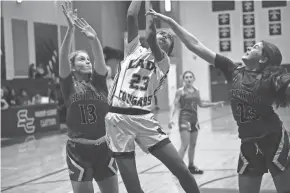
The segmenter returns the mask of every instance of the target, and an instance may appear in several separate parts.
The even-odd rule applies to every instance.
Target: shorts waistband
[[[109,112],[114,113],[120,114],[131,115],[143,115],[151,113],[151,111],[144,110],[135,108],[128,108],[112,107],[111,105],[110,110]]]
[[[107,140],[107,136],[104,136],[95,140],[88,139],[82,138],[70,138],[70,136],[68,140],[73,142],[82,144],[87,145],[101,145],[101,144],[106,142]]]

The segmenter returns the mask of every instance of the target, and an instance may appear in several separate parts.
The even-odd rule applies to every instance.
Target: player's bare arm
[[[154,20],[154,18],[150,15],[146,17],[146,39],[149,46],[157,62],[161,61],[164,57],[164,53],[159,46],[159,45],[156,38],[157,31],[156,30],[156,26]],[[152,7],[152,5],[150,1],[148,0],[145,1],[146,12],[148,12]]]
[[[176,112],[180,107],[180,101],[179,103],[180,99],[180,98],[182,94],[182,89],[184,88],[179,88],[176,92],[174,101],[173,110],[171,118],[171,120],[173,119]]]
[[[201,100],[201,99],[200,95],[199,90],[197,90],[199,98],[198,105],[199,107],[204,108],[212,107],[217,106],[222,106],[224,103],[224,101],[212,102]]]
[[[160,19],[169,24],[172,29],[185,45],[188,49],[206,61],[211,64],[214,64],[216,55],[216,53],[209,49],[205,46],[193,35],[184,28],[182,27],[175,21],[171,18],[159,13],[158,13],[151,9],[147,14],[149,14],[156,18]]]
[[[77,18],[75,21],[75,25],[81,30],[81,32],[85,34],[89,41],[94,57],[94,68],[98,74],[102,75],[106,75],[107,71],[107,69],[104,57],[103,52],[102,46],[97,35],[96,31],[82,18],[81,19]]]
[[[183,87],[181,88],[180,88],[176,91],[173,107],[173,109],[170,121],[169,122],[169,128],[172,128],[174,121],[173,122],[174,118],[174,117],[176,113],[180,108],[180,98],[182,94]]]
[[[286,93],[289,97],[290,95],[290,84],[289,84],[286,90]]]
[[[137,35],[138,37],[138,30],[139,32],[138,23],[138,16],[140,9],[142,1],[137,0],[133,0],[130,5],[127,12],[127,30],[128,32],[127,43],[130,43]]]
[[[224,101],[215,102],[211,102],[205,101],[200,100],[199,107],[204,108],[212,107],[216,106],[220,106],[218,105],[222,106],[224,103]]]
[[[72,3],[71,1],[67,1],[66,0],[65,5],[62,5],[62,9],[68,23],[68,28],[61,46],[60,52],[60,56],[59,75],[63,78],[68,76],[70,72],[70,67],[68,58],[69,52],[70,54],[73,39],[74,31],[74,20],[77,16],[77,9],[73,10]]]

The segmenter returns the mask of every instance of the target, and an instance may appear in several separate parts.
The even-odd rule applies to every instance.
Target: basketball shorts
[[[92,181],[93,178],[97,181],[101,181],[112,176],[116,175],[117,171],[117,166],[115,160],[112,156],[112,152],[108,147],[107,143],[103,143],[99,145],[86,145],[68,141],[66,147],[66,158],[69,172],[70,180],[73,181]]]
[[[189,114],[180,114],[179,117],[179,127],[180,131],[182,131],[186,130],[191,132],[195,132],[199,130],[200,129],[198,121],[196,116]]]
[[[241,147],[237,170],[239,174],[254,175],[262,175],[269,171],[274,176],[286,170],[290,165],[290,147],[289,138],[290,140],[289,134],[284,128],[281,132],[273,133],[268,135],[260,140],[256,142],[245,142],[241,144]]]
[[[106,124],[107,134],[110,140],[110,147],[113,152],[114,157],[130,157],[135,155],[135,141],[145,153],[149,153],[171,142],[170,141],[166,133],[162,129],[158,122],[154,117],[154,113],[150,113],[141,115],[129,115],[109,112],[106,117]]]

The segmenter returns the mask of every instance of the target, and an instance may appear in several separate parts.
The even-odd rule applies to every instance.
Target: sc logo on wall
[[[18,120],[17,125],[18,128],[22,127],[27,134],[30,134],[35,132],[34,120],[35,120],[34,118],[30,118],[28,117],[28,113],[27,109],[22,109],[17,112],[17,116]]]

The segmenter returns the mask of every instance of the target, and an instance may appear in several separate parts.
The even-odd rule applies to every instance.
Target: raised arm
[[[128,32],[127,43],[131,43],[130,42],[135,39],[134,38],[138,36],[138,30],[139,32],[138,23],[138,16],[140,9],[142,1],[138,0],[133,0],[130,5],[127,12],[127,30]]]
[[[82,33],[84,33],[87,37],[93,53],[95,61],[94,64],[94,68],[98,74],[102,75],[106,75],[107,71],[107,69],[104,57],[102,46],[97,36],[97,34],[95,30],[82,18],[81,19],[77,18],[75,21],[75,25],[80,29]]]
[[[158,41],[157,43],[156,35],[157,33],[155,24],[154,19],[152,15],[150,15],[146,17],[146,39],[149,46],[157,62],[161,61],[164,57],[164,53],[159,46]],[[152,5],[150,1],[148,0],[146,0],[145,3],[146,12],[150,12],[149,11],[152,7]]]
[[[68,76],[70,72],[70,66],[68,56],[71,50],[72,40],[73,42],[74,28],[74,19],[76,16],[77,12],[76,8],[73,12],[72,5],[72,4],[70,1],[66,1],[64,6],[63,4],[62,6],[63,12],[67,20],[68,24],[68,28],[63,41],[60,49],[59,72],[60,77],[64,78]]]
[[[212,64],[214,64],[216,56],[216,53],[204,46],[197,38],[182,27],[175,21],[171,18],[159,13],[158,13],[151,9],[147,14],[149,14],[164,21],[169,24],[172,29],[180,39],[185,45],[188,49],[209,63]]]

